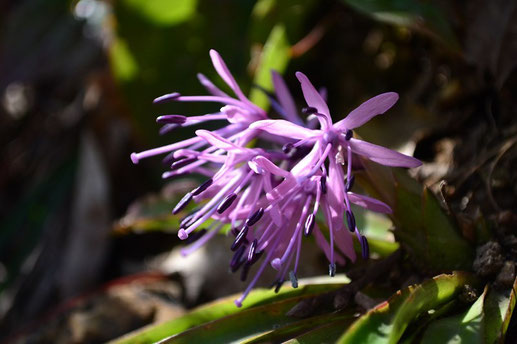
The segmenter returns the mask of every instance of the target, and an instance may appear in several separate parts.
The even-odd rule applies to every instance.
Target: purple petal
[[[285,120],[262,120],[252,123],[250,126],[251,129],[260,129],[272,134],[289,138],[298,139],[303,139],[317,135],[322,132],[318,130],[311,130],[295,124]]]
[[[195,132],[197,136],[202,138],[208,142],[210,144],[218,148],[228,151],[237,149],[241,149],[242,148],[238,146],[218,135],[206,130],[198,130]]]
[[[224,61],[218,52],[212,49],[210,52],[210,56],[212,60],[213,65],[217,72],[221,77],[235,93],[241,100],[247,99],[245,96],[227,67]]]
[[[292,122],[297,124],[302,125],[303,123],[299,116],[294,100],[283,79],[281,75],[275,71],[272,71],[272,79],[274,87],[275,92],[278,100],[284,111],[286,119]]]
[[[336,123],[334,127],[342,131],[359,127],[375,116],[385,113],[389,109],[396,103],[399,98],[398,94],[394,92],[388,92],[376,96],[364,102],[358,107],[348,114],[346,118]]]
[[[315,108],[326,117],[328,124],[331,125],[332,121],[330,117],[329,109],[325,101],[320,94],[314,87],[307,77],[301,72],[297,72],[296,75],[301,84],[302,89],[304,97],[308,105]]]
[[[349,200],[353,203],[364,208],[375,212],[384,213],[392,213],[392,209],[388,205],[381,201],[371,197],[354,193],[349,191],[348,196]]]
[[[229,97],[226,93],[222,91],[217,87],[204,75],[198,72],[197,76],[199,81],[205,88],[209,93],[215,96],[224,97]]]
[[[258,166],[272,174],[275,175],[281,176],[285,178],[289,178],[293,176],[288,172],[278,167],[268,159],[262,156],[258,156],[253,159],[253,160]]]
[[[384,147],[353,138],[348,143],[354,153],[361,155],[373,161],[386,166],[403,167],[411,168],[420,166],[422,163],[417,159],[392,150]]]

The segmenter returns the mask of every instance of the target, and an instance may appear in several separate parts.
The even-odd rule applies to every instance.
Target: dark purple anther
[[[349,141],[353,136],[353,131],[349,129],[348,129],[345,134],[345,140]]]
[[[365,236],[361,235],[361,244],[362,254],[362,258],[366,260],[367,259],[369,258],[369,245],[367,240]]]
[[[289,273],[289,277],[293,288],[298,288],[298,281],[295,273],[293,272],[295,271],[290,271]]]
[[[355,175],[352,175],[348,181],[347,179],[346,186],[346,192],[350,192],[353,187],[355,180]]]
[[[277,282],[276,283],[276,284],[274,292],[277,293],[278,293],[282,286],[284,282],[285,281],[279,281]]]
[[[347,210],[346,213],[347,224],[350,232],[354,232],[355,230],[356,225],[355,218],[352,212],[351,212]]]
[[[231,250],[233,251],[236,251],[244,242],[246,240],[246,236],[248,231],[248,227],[249,226],[245,225],[243,227],[237,235],[235,240],[234,241],[231,246]]]
[[[244,245],[241,245],[237,251],[234,254],[230,262],[230,267],[232,272],[233,272],[237,271],[240,266],[244,263],[245,259],[241,259],[244,252],[246,248]]]
[[[264,209],[262,208],[260,208],[248,218],[245,223],[246,226],[252,226],[260,220],[264,213]]]
[[[307,218],[305,224],[304,234],[305,236],[309,236],[312,232],[315,224],[315,218],[314,214],[310,214]]]
[[[200,194],[213,184],[213,180],[214,179],[210,178],[198,187],[196,188],[191,192],[193,196],[196,196]]]
[[[306,114],[310,115],[308,114],[313,114],[318,112],[318,110],[316,108],[312,107],[305,107],[303,108],[302,109],[302,113]]]
[[[188,237],[185,241],[186,244],[190,244],[193,243],[201,238],[207,231],[206,229],[202,229],[195,232],[188,236]]]
[[[166,124],[183,124],[186,122],[187,118],[187,117],[180,115],[164,115],[157,117],[156,121],[157,123]]]
[[[180,228],[187,228],[191,223],[192,225],[192,221],[194,218],[195,213],[192,213],[183,218],[180,223]]]
[[[286,154],[288,154],[294,147],[295,146],[291,143],[287,143],[282,146],[282,151]]]
[[[330,263],[332,264],[329,264],[329,275],[330,277],[334,277],[336,272],[336,265],[334,263]]]
[[[255,256],[255,252],[258,244],[258,240],[256,239],[254,239],[251,244],[249,248],[247,260],[247,262],[251,264],[254,262]]]
[[[228,209],[235,200],[237,196],[237,195],[233,193],[229,195],[219,204],[217,211],[220,215],[221,214]]]
[[[175,162],[171,164],[171,169],[173,170],[178,169],[194,162],[197,161],[197,158],[186,158]]]
[[[321,190],[322,193],[325,194],[327,193],[326,180],[326,176],[322,176],[320,180]]]
[[[168,154],[162,159],[162,163],[166,165],[169,165],[178,160],[178,159],[175,158],[174,155],[175,152],[172,152]]]
[[[153,100],[154,105],[155,104],[158,104],[167,102],[172,101],[180,97],[182,95],[179,93],[175,92],[173,93],[167,94],[159,97]]]
[[[172,212],[174,214],[176,214],[186,207],[191,200],[192,198],[192,194],[189,192],[180,200],[174,208]]]
[[[240,280],[244,282],[247,278],[248,273],[250,268],[250,265],[246,263],[245,263],[242,270],[241,269],[241,273]]]

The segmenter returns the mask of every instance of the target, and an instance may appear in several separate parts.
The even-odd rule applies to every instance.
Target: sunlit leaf
[[[121,0],[134,10],[137,11],[146,17],[151,22],[158,25],[174,25],[190,19],[192,15],[196,14],[197,0],[176,0],[172,1],[168,0],[147,0],[143,1],[139,0]]]
[[[273,29],[263,48],[262,54],[259,65],[256,72],[254,80],[254,84],[258,85],[267,90],[272,92],[272,84],[271,71],[274,70],[280,73],[283,73],[290,59],[290,46],[286,36],[285,28],[281,25],[277,25]],[[264,92],[256,88],[253,88],[250,94],[250,100],[257,105],[265,109],[269,108],[269,101]]]
[[[486,343],[481,335],[482,331],[482,325],[484,316],[483,313],[484,304],[488,288],[485,288],[483,293],[466,312],[455,316],[440,319],[432,323],[428,328],[424,334],[422,341],[423,344],[440,343],[454,344],[455,343],[470,343],[474,344],[479,343]]]
[[[353,324],[350,327],[338,341],[340,343],[397,343],[404,333],[406,329],[418,316],[443,305],[454,299],[460,292],[465,284],[474,282],[473,277],[465,273],[457,272],[449,275],[441,275],[416,286],[412,286],[400,291],[387,301],[375,307],[360,318]]]
[[[502,342],[504,338],[516,304],[517,282],[516,278],[512,288],[502,290],[494,288],[490,289],[485,299],[484,310],[485,317],[484,332],[485,343]]]
[[[264,309],[260,306],[264,306],[269,315],[273,315],[277,312],[276,316],[286,323],[297,319],[290,319],[288,322],[284,314],[303,297],[313,296],[326,291],[336,290],[344,285],[342,284],[315,284],[300,287],[295,289],[289,287],[281,289],[279,293],[275,294],[272,290],[258,289],[251,292],[241,308],[236,307],[233,301],[241,295],[233,295],[196,308],[187,314],[179,318],[171,320],[161,324],[151,326],[136,332],[125,336],[112,342],[114,344],[145,343],[153,343],[162,339],[182,332],[197,326],[217,320],[223,323],[221,328],[232,327],[231,321],[227,317],[239,313],[235,318],[240,318],[238,315],[248,309],[261,308],[257,313]],[[184,339],[188,340],[202,334],[199,329],[193,331],[189,334],[185,334]],[[247,336],[252,335],[255,330],[247,323]],[[267,321],[261,331],[263,332],[272,329],[267,327],[272,323]],[[254,321],[255,312],[248,316],[247,321]],[[210,338],[215,338],[216,333],[209,330]],[[281,302],[275,306],[270,305]],[[231,323],[224,323],[229,320]],[[224,343],[225,338],[221,337]]]
[[[326,314],[321,316],[310,317],[310,318],[295,322],[271,331],[267,333],[253,338],[242,343],[250,344],[267,343],[279,343],[292,338],[297,337],[312,331],[315,328],[330,324],[339,324],[341,333],[345,323],[351,323],[354,318],[354,310],[348,310],[347,312]],[[323,343],[328,337],[327,331],[319,332],[319,338],[312,332],[313,343]],[[339,336],[338,332],[335,338]]]

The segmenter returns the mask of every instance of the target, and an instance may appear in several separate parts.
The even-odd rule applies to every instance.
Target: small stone
[[[476,258],[473,264],[473,269],[479,276],[484,277],[492,276],[498,273],[503,266],[504,260],[501,247],[499,243],[491,241],[477,248],[476,253]]]

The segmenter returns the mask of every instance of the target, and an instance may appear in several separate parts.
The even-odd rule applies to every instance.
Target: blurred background
[[[516,109],[517,5],[514,1],[323,0],[261,0],[257,1],[159,0],[5,0],[0,3],[0,317],[0,340],[47,342],[101,342],[184,311],[184,309],[244,288],[237,276],[227,275],[228,241],[224,237],[204,251],[211,263],[201,256],[178,260],[177,219],[169,214],[176,200],[197,181],[194,177],[163,182],[160,174],[167,169],[158,158],[145,160],[135,167],[128,156],[132,153],[191,136],[193,131],[184,130],[161,136],[154,118],[163,113],[202,114],[218,109],[218,104],[182,104],[152,105],[153,98],[176,90],[186,95],[205,94],[195,75],[200,71],[221,87],[225,88],[212,67],[207,51],[217,49],[241,86],[258,105],[268,108],[268,99],[254,84],[271,90],[270,69],[281,71],[301,108],[303,101],[294,72],[303,70],[317,87],[326,87],[333,119],[338,120],[366,99],[383,92],[396,91],[402,98],[392,110],[358,130],[362,137],[416,156],[426,163],[413,176],[434,190],[445,193],[452,207],[469,217],[481,212],[513,227],[517,211]],[[325,274],[324,256],[307,248],[305,276]],[[385,230],[375,233],[391,242],[387,218],[361,219]]]

